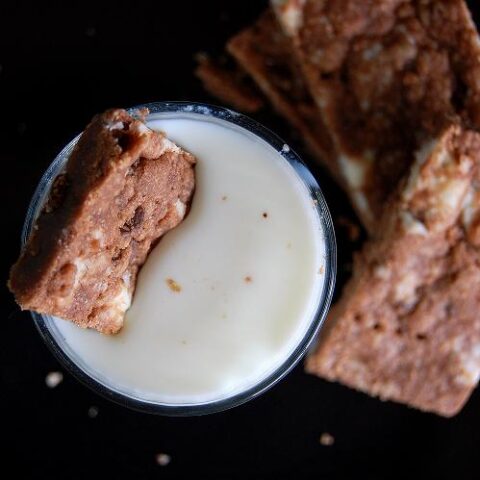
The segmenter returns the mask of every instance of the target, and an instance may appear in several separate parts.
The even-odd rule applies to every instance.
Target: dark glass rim
[[[317,335],[329,310],[334,288],[336,275],[336,242],[332,220],[325,200],[317,181],[296,153],[286,146],[285,142],[274,133],[254,120],[244,115],[222,107],[192,102],[156,102],[133,107],[127,110],[133,114],[140,108],[148,108],[152,116],[161,113],[176,113],[178,117],[196,115],[211,117],[242,127],[262,139],[279,152],[294,169],[300,179],[307,188],[310,195],[315,204],[324,236],[325,248],[325,283],[315,311],[304,336],[290,355],[277,369],[258,383],[243,391],[219,400],[193,404],[169,404],[143,399],[128,395],[102,383],[101,381],[82,369],[67,353],[58,342],[49,328],[49,317],[33,312],[31,313],[38,331],[49,348],[64,367],[82,383],[98,394],[118,404],[138,411],[171,416],[192,416],[208,414],[223,411],[242,404],[255,398],[264,393],[287,375],[297,364],[305,354]],[[44,174],[31,200],[22,232],[22,246],[26,242],[36,217],[48,193],[53,180],[63,167],[80,136],[79,134],[60,152]]]

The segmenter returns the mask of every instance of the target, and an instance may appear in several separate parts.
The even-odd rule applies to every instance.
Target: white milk
[[[117,336],[105,336],[93,331],[82,330],[69,322],[55,319],[55,324],[79,365],[110,388],[144,400],[177,404],[190,404],[222,399],[255,385],[283,363],[302,339],[314,316],[324,285],[323,269],[325,245],[318,215],[306,188],[290,165],[268,144],[247,131],[226,123],[193,114],[164,114],[148,124],[152,128],[162,130],[174,141],[197,156],[196,178],[197,186],[191,211],[183,223],[165,236],[150,255],[140,274],[132,307],[128,312],[123,330]],[[178,293],[167,284],[171,278],[181,289]]]

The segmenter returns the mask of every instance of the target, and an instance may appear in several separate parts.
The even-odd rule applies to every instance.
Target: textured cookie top
[[[52,186],[49,197],[16,264],[12,267],[9,286],[22,308],[57,316],[74,322],[83,327],[94,328],[104,333],[113,333],[121,329],[125,312],[130,305],[138,271],[153,244],[167,231],[179,223],[186,213],[194,188],[194,157],[168,140],[163,133],[155,132],[146,127],[141,119],[130,116],[125,110],[116,109],[96,116],[85,130],[69,159],[64,172],[57,177]]]
[[[353,203],[370,232],[374,230],[385,200],[411,164],[414,151],[436,137],[454,117],[461,116],[466,125],[477,129],[480,125],[480,48],[477,33],[463,0],[376,0],[372,1],[344,0],[272,0],[279,20],[294,46],[312,94],[334,141],[338,165],[347,184]]]
[[[307,361],[307,371],[335,380],[384,399],[391,399],[449,416],[458,412],[476,385],[480,375],[480,217],[480,135],[453,125],[426,148],[418,152],[410,173],[403,186],[385,209],[377,238],[367,243],[356,261],[353,278],[347,285],[340,301],[331,312],[317,349]]]

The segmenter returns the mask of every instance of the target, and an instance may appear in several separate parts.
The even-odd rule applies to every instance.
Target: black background
[[[304,374],[301,365],[282,382],[258,400],[224,413],[194,418],[166,418],[137,413],[107,402],[66,374],[63,382],[55,389],[47,389],[44,378],[49,371],[63,370],[41,341],[28,314],[19,312],[5,286],[1,287],[0,381],[1,436],[0,471],[3,478],[96,478],[102,476],[109,478],[313,478],[480,478],[480,395],[476,391],[463,411],[450,421],[391,403],[383,403],[348,389]],[[227,37],[253,20],[265,5],[265,1],[114,1],[106,2],[86,0],[81,2],[0,2],[0,182],[2,253],[0,257],[3,286],[10,266],[18,253],[20,232],[28,203],[40,176],[61,148],[85,126],[92,115],[106,108],[164,100],[189,100],[213,102],[193,76],[193,54],[199,51],[220,52]],[[354,217],[344,196],[323,171],[314,169],[337,223],[340,262],[338,288],[349,274],[352,250],[361,242],[351,243],[337,218],[341,216]],[[265,110],[254,116],[301,151],[301,146],[286,124]],[[322,432],[330,432],[335,438],[334,446],[324,447],[318,442]],[[171,463],[164,468],[156,464],[155,457],[160,451],[171,455]],[[86,413],[91,406],[99,407],[99,415],[92,420]]]

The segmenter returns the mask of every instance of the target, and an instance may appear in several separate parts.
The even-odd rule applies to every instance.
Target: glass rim
[[[61,364],[68,371],[85,386],[107,399],[122,406],[141,412],[170,416],[196,416],[220,412],[240,405],[260,396],[279,382],[299,363],[313,342],[324,322],[330,306],[335,285],[337,256],[335,234],[332,219],[325,198],[317,181],[301,159],[278,135],[251,118],[227,108],[203,103],[182,101],[167,101],[143,104],[125,109],[133,116],[139,109],[148,108],[150,116],[159,113],[172,113],[205,116],[224,121],[245,129],[263,140],[277,151],[293,168],[300,180],[306,187],[315,207],[323,233],[325,250],[324,284],[315,309],[303,337],[287,358],[263,379],[246,389],[221,399],[191,404],[173,404],[144,399],[129,395],[103,383],[86,371],[69,356],[56,339],[49,326],[50,316],[30,311],[36,327],[47,346]],[[81,135],[79,134],[63,148],[44,173],[35,191],[28,208],[22,232],[21,242],[23,248],[29,236],[38,213],[50,189],[52,182],[66,162]]]

